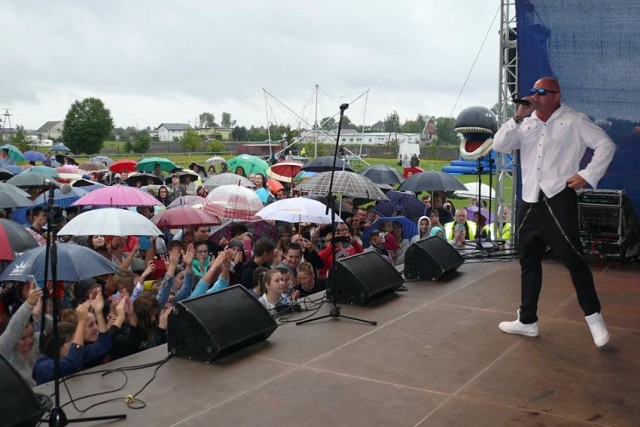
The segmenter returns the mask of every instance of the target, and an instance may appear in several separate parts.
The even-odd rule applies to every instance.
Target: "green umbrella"
[[[46,166],[35,166],[27,170],[27,173],[36,173],[50,177],[55,179],[59,178],[59,174],[58,173],[54,168]]]
[[[153,172],[156,164],[160,165],[161,170],[167,172],[177,168],[176,164],[175,164],[170,160],[166,158],[154,157],[150,157],[148,158],[144,158],[139,161],[136,166],[138,171],[147,172]]]
[[[51,177],[37,173],[28,173],[24,172],[19,174],[6,181],[6,183],[22,188],[27,187],[40,187],[44,186],[44,182]]]
[[[268,163],[258,157],[246,154],[241,154],[231,159],[227,162],[227,166],[230,171],[234,172],[239,167],[243,167],[246,177],[250,174],[255,174],[260,173],[266,176],[266,172],[269,167]]]
[[[19,162],[25,161],[24,157],[21,151],[16,147],[10,144],[6,144],[1,146],[0,145],[0,149],[7,149],[11,158],[16,161],[21,161]]]

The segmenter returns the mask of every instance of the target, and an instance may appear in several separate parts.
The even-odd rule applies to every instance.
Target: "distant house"
[[[187,130],[192,128],[189,124],[175,123],[162,123],[153,131],[158,133],[157,134],[159,141],[173,141],[175,137],[182,138]]]
[[[371,128],[371,132],[384,132],[385,128],[385,125],[383,121],[379,121]]]
[[[39,139],[57,140],[61,138],[64,127],[64,121],[49,121],[36,130],[36,134]]]
[[[233,128],[219,127],[212,127],[210,128],[202,128],[196,129],[197,134],[204,137],[206,141],[206,139],[217,139],[219,134],[220,140],[224,141],[228,141],[232,139]]]

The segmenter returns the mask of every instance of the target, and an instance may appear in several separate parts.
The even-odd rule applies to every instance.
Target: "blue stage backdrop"
[[[553,76],[559,80],[563,91],[562,102],[577,110],[587,114],[610,135],[617,145],[616,155],[604,178],[600,181],[599,188],[625,190],[634,205],[636,216],[640,216],[640,24],[640,0],[516,0],[517,32],[517,42],[519,55],[518,86],[519,95],[525,96],[538,78],[542,76]]]

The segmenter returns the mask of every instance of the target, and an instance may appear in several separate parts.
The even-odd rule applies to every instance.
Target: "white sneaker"
[[[597,347],[602,347],[609,342],[610,336],[607,329],[604,321],[600,313],[596,313],[584,317],[590,329],[594,342]]]
[[[499,324],[499,329],[506,333],[523,335],[531,337],[537,337],[539,334],[538,326],[537,322],[529,324],[525,324],[519,321],[519,311],[518,309],[517,314],[518,319],[514,321],[504,321]]]

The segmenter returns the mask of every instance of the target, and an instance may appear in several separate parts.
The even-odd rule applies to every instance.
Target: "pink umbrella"
[[[221,223],[221,221],[211,213],[198,209],[187,207],[181,207],[183,208],[168,209],[157,214],[150,220],[159,228],[176,228],[190,226],[198,226],[217,225]]]
[[[222,185],[211,191],[205,200],[204,210],[221,218],[230,219],[239,219],[251,221],[259,219],[254,214],[264,207],[259,196],[252,190],[236,185]]]
[[[75,165],[63,165],[65,166],[60,166],[54,169],[59,173],[74,174],[78,174],[78,167]]]
[[[173,200],[168,206],[169,209],[179,207],[189,206],[198,203],[203,204],[205,199],[205,198],[200,196],[194,195],[186,195]]]
[[[114,185],[95,190],[85,195],[75,202],[72,206],[118,206],[125,207],[148,206],[153,206],[162,204],[157,199],[148,193],[135,187],[119,185]]]

